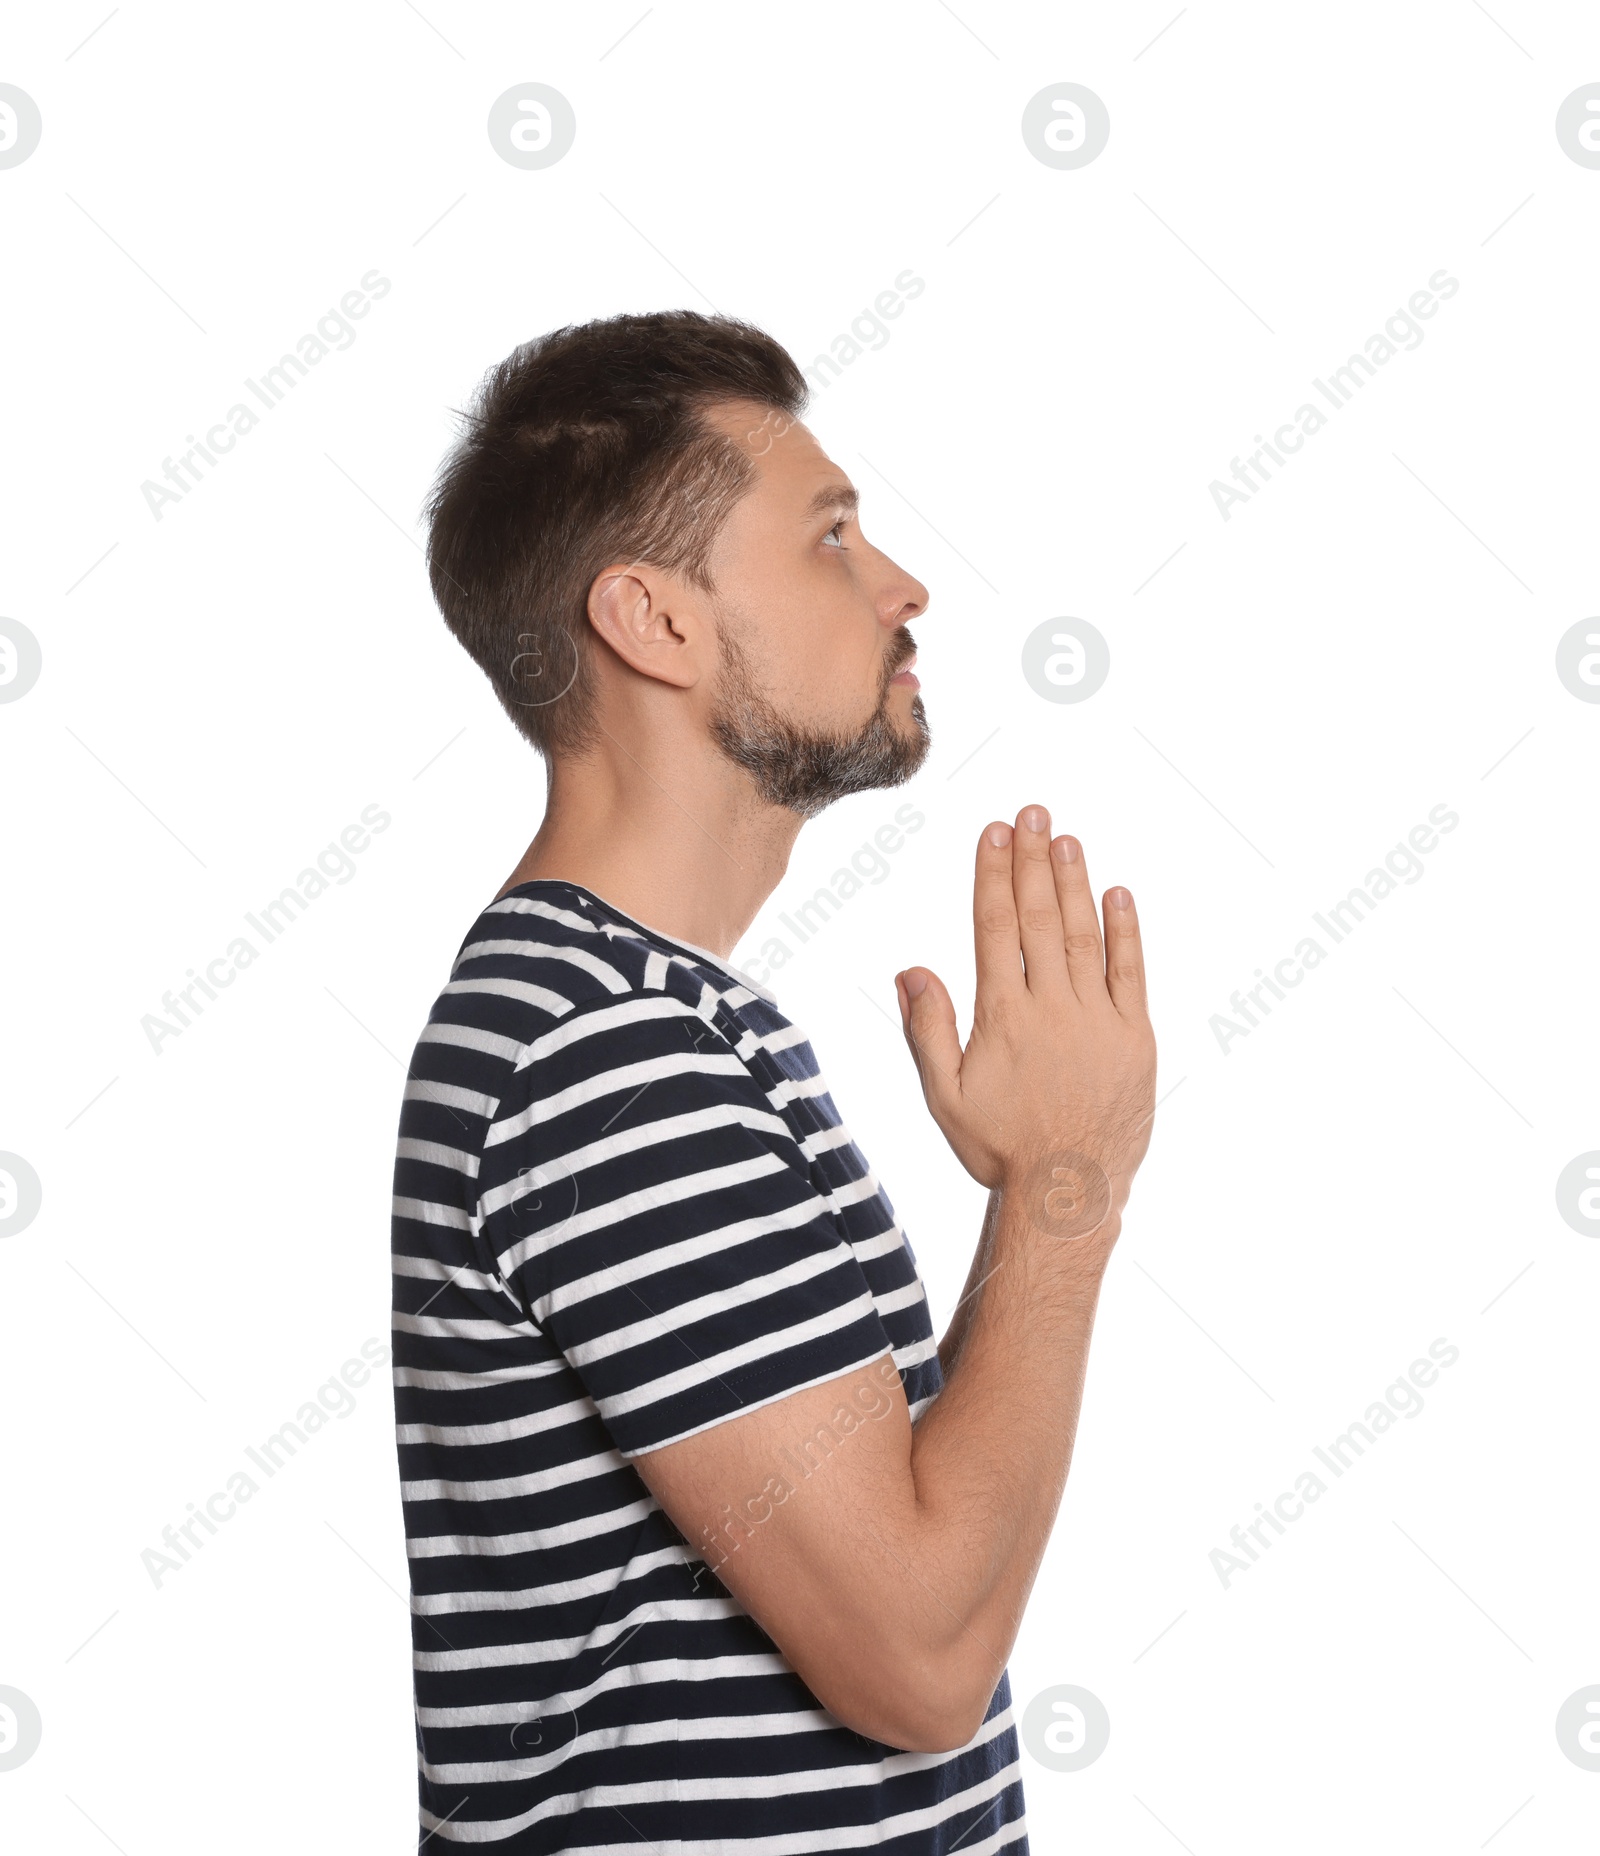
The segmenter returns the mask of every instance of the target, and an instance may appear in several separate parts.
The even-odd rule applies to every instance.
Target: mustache
[[[883,691],[885,695],[894,676],[918,655],[916,644],[909,631],[902,628],[896,635],[896,647],[887,661],[883,675]]]

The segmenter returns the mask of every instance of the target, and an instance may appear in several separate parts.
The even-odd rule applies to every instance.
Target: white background
[[[7,384],[0,609],[41,641],[39,684],[0,712],[6,887],[0,1144],[38,1170],[44,1209],[0,1248],[5,1485],[0,1677],[41,1711],[40,1750],[0,1780],[8,1849],[401,1850],[416,1836],[404,1560],[387,1383],[377,1380],[158,1589],[140,1560],[387,1322],[388,1179],[405,1057],[463,935],[538,825],[543,774],[430,604],[416,511],[480,372],[529,335],[617,310],[714,306],[759,322],[808,366],[908,266],[927,289],[814,403],[810,424],[863,491],[867,532],[933,590],[915,634],[935,750],[911,788],[844,801],[811,824],[741,961],[909,798],[928,823],[769,983],[813,1040],[842,1112],[903,1217],[941,1327],[961,1290],[982,1203],[926,1117],[894,1015],[893,971],[923,961],[970,999],[969,859],[982,824],[1037,799],[1084,842],[1096,886],[1128,882],[1144,918],[1164,1099],[1102,1300],[1075,1465],[1010,1670],[1017,1705],[1068,1682],[1106,1703],[1110,1747],[1076,1774],[1024,1761],[1035,1850],[1564,1851],[1593,1843],[1600,1783],[1557,1747],[1557,1707],[1600,1675],[1593,1446],[1596,1243],[1558,1216],[1557,1174],[1597,1146],[1594,785],[1600,712],[1557,680],[1556,641],[1595,610],[1597,171],[1567,158],[1553,130],[1561,99],[1600,76],[1600,16],[1577,3],[1124,6],[537,6],[144,6],[39,8],[13,18],[0,72],[42,110],[38,151],[0,176]],[[394,821],[312,909],[158,1056],[140,1023],[371,803]],[[140,488],[374,267],[393,288],[271,415],[158,522]],[[1269,485],[1223,520],[1208,490],[1442,267],[1460,290]],[[1440,803],[1461,823],[1299,989],[1224,1054],[1209,1023]],[[1226,1588],[1208,1560],[1442,1335],[1461,1355],[1406,1418]],[[1083,704],[1047,703],[1021,677],[1023,639],[1060,615],[1089,619],[1110,642],[1110,679]],[[526,80],[554,85],[577,112],[573,151],[541,172],[504,163],[484,130],[491,102]],[[1019,131],[1028,98],[1067,79],[1106,100],[1109,147],[1073,172],[1035,160]]]

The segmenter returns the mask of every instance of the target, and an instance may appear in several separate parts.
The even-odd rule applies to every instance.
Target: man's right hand
[[[978,845],[974,891],[976,991],[972,1032],[963,1050],[951,997],[936,974],[915,966],[896,977],[902,1020],[929,1109],[961,1163],[980,1184],[1020,1196],[1039,1229],[1074,1238],[1116,1228],[1133,1176],[1149,1144],[1157,1051],[1148,1015],[1141,939],[1132,898],[1124,888],[1106,891],[1103,935],[1080,844],[1068,835],[1051,840],[1047,809],[1028,805],[1012,828],[998,822],[986,828]]]

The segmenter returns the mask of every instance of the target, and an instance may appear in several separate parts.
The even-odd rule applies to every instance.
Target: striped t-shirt
[[[544,878],[515,887],[479,916],[416,1045],[402,1107],[393,1217],[395,1398],[411,1588],[422,1841],[525,1853],[671,1851],[673,1856],[798,1856],[804,1852],[878,1852],[880,1856],[1018,1856],[1028,1849],[1017,1740],[1005,1674],[974,1740],[953,1754],[906,1753],[852,1732],[827,1711],[651,1495],[632,1458],[873,1362],[893,1358],[914,1422],[941,1388],[926,1292],[889,1200],[841,1122],[808,1042],[759,983],[709,953],[644,927],[579,885]]]

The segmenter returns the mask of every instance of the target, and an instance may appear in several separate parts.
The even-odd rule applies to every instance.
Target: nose
[[[921,582],[890,559],[884,556],[887,573],[878,601],[878,617],[886,629],[897,629],[923,613],[929,604],[930,594]]]

